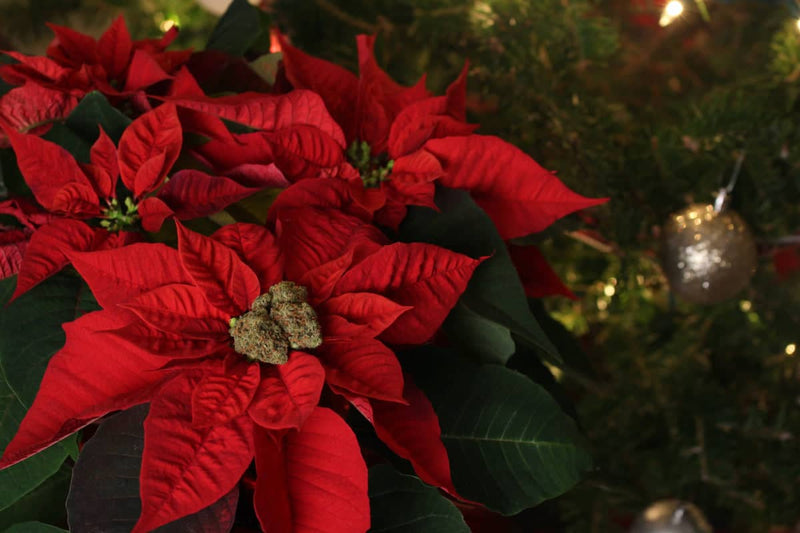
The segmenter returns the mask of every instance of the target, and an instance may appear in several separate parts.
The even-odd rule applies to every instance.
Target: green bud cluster
[[[111,200],[108,207],[103,212],[103,218],[100,222],[100,225],[110,231],[117,231],[134,229],[139,219],[138,211],[138,207],[130,197],[126,197],[122,205],[120,205],[116,198]]]
[[[365,187],[370,188],[379,187],[382,182],[388,181],[390,175],[395,161],[388,159],[384,156],[373,157],[371,151],[370,145],[364,141],[354,141],[347,150],[347,155],[350,161],[359,172]]]

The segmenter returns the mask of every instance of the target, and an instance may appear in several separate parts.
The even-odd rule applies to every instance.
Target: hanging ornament
[[[685,300],[699,304],[713,304],[732,297],[747,285],[755,271],[757,259],[755,239],[745,221],[734,211],[726,207],[743,160],[743,154],[738,161],[729,185],[718,193],[714,205],[692,204],[683,210],[671,215],[663,229],[662,265],[672,291]]]
[[[690,503],[672,499],[657,501],[645,509],[635,520],[629,533],[712,533],[712,528],[698,507]]]

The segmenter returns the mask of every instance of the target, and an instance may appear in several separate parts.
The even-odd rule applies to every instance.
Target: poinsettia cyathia
[[[254,504],[263,528],[268,531],[314,530],[347,533],[365,531],[369,526],[367,473],[355,436],[331,404],[320,405],[324,385],[333,393],[347,399],[373,423],[379,436],[393,451],[410,460],[423,480],[453,492],[449,464],[434,411],[422,392],[405,375],[388,343],[417,344],[429,340],[458,299],[479,261],[429,244],[388,243],[376,228],[340,212],[301,208],[282,211],[274,233],[260,226],[239,223],[223,227],[209,238],[178,225],[178,249],[143,242],[112,250],[67,253],[103,308],[65,325],[66,344],[50,361],[34,403],[0,461],[3,467],[17,462],[112,411],[150,401],[141,474],[142,514],[134,532],[147,531],[210,505],[233,488],[254,459],[257,473]]]
[[[179,219],[196,218],[211,214],[257,190],[221,176],[211,176],[197,170],[182,170],[167,178],[181,150],[182,131],[174,105],[166,104],[137,118],[124,131],[117,147],[101,128],[97,139],[90,150],[90,163],[80,163],[65,149],[54,143],[32,135],[20,134],[9,128],[5,129],[16,155],[20,171],[41,207],[54,216],[34,231],[21,264],[15,298],[68,264],[67,251],[112,248],[138,240],[136,232],[141,228],[150,231],[157,231],[165,218],[173,215]],[[117,185],[120,177],[124,188]]]

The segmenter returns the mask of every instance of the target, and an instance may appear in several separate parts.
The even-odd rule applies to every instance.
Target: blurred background
[[[296,46],[356,70],[355,34],[378,33],[378,60],[397,80],[410,85],[426,72],[429,88],[440,94],[469,58],[468,107],[481,133],[498,135],[524,149],[582,195],[612,198],[607,205],[564,220],[523,242],[536,244],[570,290],[541,299],[541,321],[551,335],[572,336],[569,368],[520,369],[550,388],[582,425],[594,451],[596,468],[586,480],[565,495],[517,517],[491,524],[494,531],[627,532],[636,514],[661,498],[678,498],[698,506],[718,532],[800,532],[800,186],[800,6],[793,1],[681,0],[281,0],[260,3]],[[119,12],[125,15],[134,38],[156,36],[177,24],[181,31],[176,46],[202,48],[226,1],[209,0],[0,0],[0,48],[41,55],[52,35],[43,22],[52,22],[97,36]],[[740,215],[720,226],[705,222],[701,214],[735,175],[726,212]],[[702,284],[709,281],[722,289],[711,304]],[[678,225],[701,215],[687,240]],[[723,276],[715,256],[729,266]]]

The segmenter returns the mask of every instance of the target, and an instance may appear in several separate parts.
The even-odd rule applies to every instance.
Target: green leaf
[[[561,364],[560,356],[529,310],[524,290],[503,241],[491,220],[475,203],[467,192],[439,187],[436,194],[436,204],[442,211],[437,212],[429,208],[411,206],[400,230],[399,239],[408,242],[418,241],[436,244],[473,257],[492,256],[476,269],[468,286],[460,301],[474,313],[511,331],[522,341],[538,348],[554,364]],[[468,314],[461,313],[446,322],[444,330],[454,344],[475,354],[477,348],[463,338],[463,332],[474,325]],[[505,363],[511,353],[491,347],[488,352],[479,354],[483,362]],[[496,329],[492,333],[499,339],[504,334]],[[483,343],[485,348],[491,343]]]
[[[442,440],[448,451],[454,485],[463,497],[485,504],[488,508],[506,515],[514,514],[563,493],[573,486],[591,465],[591,460],[574,421],[562,412],[558,405],[544,389],[519,373],[497,365],[473,365],[443,349],[428,347],[410,352],[407,362],[414,370],[415,380],[428,396],[439,418]]]
[[[46,280],[0,310],[0,365],[11,389],[22,404],[28,407],[32,404],[48,362],[54,353],[63,346],[65,339],[62,324],[73,320],[87,311],[100,309],[83,280],[72,272],[64,271]]]
[[[0,185],[3,185],[12,196],[32,196],[32,192],[25,181],[19,169],[16,161],[16,157],[12,149],[0,149]]]
[[[509,329],[497,323],[485,318],[471,310],[464,302],[460,301],[450,313],[443,326],[452,339],[458,339],[458,345],[476,360],[489,363],[505,364],[514,353],[516,348]]]
[[[52,127],[42,138],[57,144],[67,150],[78,162],[88,163],[90,159],[90,151],[92,143],[64,124],[59,123],[55,123]]]
[[[66,125],[78,135],[88,142],[94,142],[99,135],[98,126],[102,126],[103,130],[117,143],[125,128],[131,123],[131,119],[112,106],[101,92],[93,91],[85,96],[70,114],[66,121]]]
[[[575,337],[566,327],[548,313],[542,301],[537,299],[529,299],[529,307],[548,337],[557,348],[564,361],[567,370],[587,379],[594,379],[598,376],[591,362]]]
[[[68,531],[51,525],[40,522],[26,522],[13,525],[2,533],[68,533]]]
[[[387,465],[379,465],[369,469],[369,491],[371,514],[371,532],[376,533],[469,533],[470,529],[466,524],[463,517],[454,504],[442,496],[437,489],[427,485],[414,476],[400,474]]]
[[[51,477],[27,494],[13,506],[0,512],[0,530],[22,522],[33,521],[39,521],[54,524],[66,524],[66,509],[64,505],[67,495],[71,473],[71,469],[66,465],[62,465],[55,475]]]
[[[246,0],[234,0],[220,19],[213,31],[206,46],[210,50],[217,50],[237,56],[244,56],[247,51],[254,47],[258,47],[260,41],[263,49],[263,41],[266,40],[267,51],[269,44],[269,28],[270,22],[265,13],[253,6]]]
[[[75,438],[69,438],[15,465],[0,471],[0,511],[10,507],[58,471],[59,468],[75,445]],[[4,449],[14,436],[31,402],[17,393],[8,382],[5,370],[5,360],[0,356],[0,397],[0,449]],[[14,303],[11,307],[4,306],[14,291],[15,278],[6,278],[0,282],[0,303],[3,307],[0,322],[4,317],[9,318],[9,309],[16,308]],[[7,331],[0,329],[0,344],[5,344]],[[36,336],[35,332],[31,331],[30,336]],[[27,335],[29,331],[19,330]],[[6,350],[14,349],[6,345]],[[36,345],[34,340],[30,345]]]
[[[0,511],[7,509],[13,505],[44,482],[58,471],[74,445],[75,437],[62,441],[19,463],[0,471]],[[4,449],[8,444],[19,426],[27,410],[8,386],[4,376],[0,374],[0,449]]]
[[[271,85],[275,83],[278,67],[283,55],[281,52],[276,52],[263,55],[250,63],[250,67],[266,82]]]

